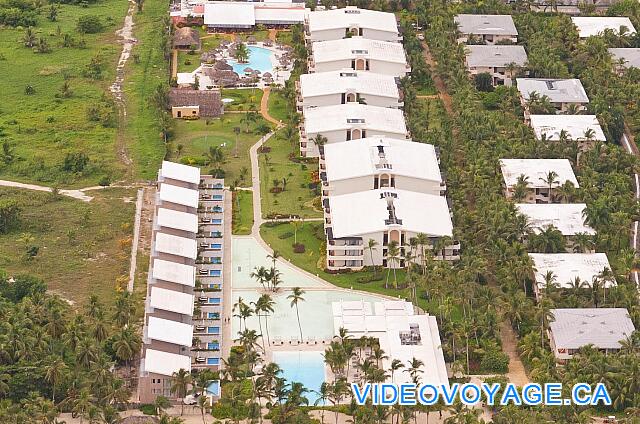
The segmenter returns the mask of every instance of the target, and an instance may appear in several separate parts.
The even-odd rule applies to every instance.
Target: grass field
[[[9,275],[27,273],[43,279],[51,290],[74,302],[84,302],[90,294],[97,294],[107,301],[113,297],[116,278],[128,274],[130,247],[135,209],[135,190],[114,188],[90,192],[95,199],[88,203],[61,196],[55,198],[49,193],[0,188],[0,199],[16,199],[22,210],[20,227],[7,234],[0,234],[0,269],[4,269]],[[25,260],[25,253],[28,245],[38,246],[39,252],[33,260]]]
[[[238,178],[240,186],[247,186],[251,184],[249,149],[261,136],[253,132],[246,133],[245,124],[240,122],[244,114],[226,114],[221,118],[211,119],[207,125],[207,120],[203,119],[191,121],[181,120],[176,120],[174,141],[173,146],[183,145],[183,150],[180,156],[173,154],[170,160],[178,160],[184,163],[202,166],[204,171],[208,172],[210,167],[203,166],[202,161],[210,146],[221,146],[225,157],[222,167],[226,173],[225,178],[229,184]],[[235,154],[235,142],[236,137],[233,131],[233,127],[240,127],[241,131],[238,138],[237,158]],[[265,122],[258,116],[258,122],[250,124],[250,130]],[[248,172],[244,179],[242,179],[242,168],[247,168]]]
[[[238,190],[234,192],[233,211],[233,216],[232,233],[235,235],[247,235],[251,233],[251,229],[253,225],[253,208],[252,191]]]
[[[177,72],[192,72],[200,66],[200,52],[195,52],[194,54],[190,54],[186,51],[178,51],[178,68]]]
[[[37,39],[44,38],[51,49],[51,53],[36,53],[22,42],[26,29],[0,27],[0,89],[2,102],[0,106],[0,143],[8,140],[14,151],[15,159],[10,163],[0,162],[0,178],[37,182],[74,187],[96,183],[105,175],[115,179],[122,175],[123,169],[118,163],[115,146],[115,126],[105,127],[99,122],[89,121],[86,109],[91,105],[104,105],[104,112],[108,110],[107,104],[101,101],[103,94],[109,98],[108,87],[114,79],[115,67],[121,47],[116,41],[115,30],[121,27],[128,3],[115,0],[105,0],[86,7],[58,4],[59,11],[56,23],[48,21],[45,6],[34,29]],[[90,165],[82,173],[69,173],[61,169],[66,153],[84,152],[90,159]],[[76,31],[77,19],[85,15],[97,15],[104,25],[104,31],[97,34],[81,34]],[[100,79],[91,79],[82,75],[93,58],[98,58],[102,72]],[[66,79],[73,94],[67,98],[60,96],[60,90]],[[73,41],[68,48],[62,46],[65,35],[70,36]],[[27,84],[36,89],[32,95],[26,95]]]
[[[156,87],[168,80],[168,61],[164,59],[163,53],[160,45],[162,26],[161,22],[167,13],[167,3],[159,0],[145,0],[143,14],[134,14],[134,35],[138,40],[132,51],[132,59],[128,60],[125,84],[125,96],[127,103],[127,125],[125,133],[130,157],[134,162],[134,173],[136,177],[151,180],[155,179],[161,161],[165,153],[165,146],[157,122],[156,112],[150,104],[149,99]]]
[[[269,96],[268,102],[268,106],[269,114],[276,119],[283,121],[286,121],[289,116],[291,112],[291,108],[286,98],[282,95],[280,90],[272,89]]]
[[[254,89],[223,89],[221,93],[222,98],[233,99],[233,102],[225,104],[225,111],[238,111],[259,110],[261,101],[263,94],[262,90],[256,88]]]
[[[317,161],[310,161],[306,163],[298,163],[290,160],[290,156],[298,158],[298,145],[296,140],[284,140],[281,131],[268,141],[265,145],[271,151],[259,155],[262,205],[263,215],[268,216],[275,214],[288,215],[292,214],[304,217],[322,217],[322,212],[314,208],[313,202],[316,197],[314,190],[310,189],[309,185],[312,181],[312,173],[317,170]],[[271,192],[275,180],[280,181],[280,188],[283,177],[287,180],[286,189],[278,193]]]

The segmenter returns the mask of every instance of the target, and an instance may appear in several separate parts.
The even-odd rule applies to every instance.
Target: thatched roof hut
[[[224,71],[229,70],[233,70],[233,67],[223,60],[218,60],[220,61],[215,62],[214,67],[216,70],[222,70]]]
[[[216,61],[216,52],[214,51],[210,51],[203,53],[200,58],[201,62],[208,63],[215,63]]]
[[[216,117],[223,114],[223,104],[221,100],[220,92],[216,90],[209,90],[205,91],[190,89],[185,89],[171,88],[169,95],[169,100],[170,108],[176,107],[199,106],[199,115],[202,117]]]
[[[247,44],[254,45],[256,44],[256,37],[252,35],[249,35],[247,38]]]
[[[156,424],[160,422],[158,418],[157,417],[145,416],[130,416],[132,417],[127,417],[122,420],[121,423],[124,424]]]
[[[218,70],[214,68],[204,68],[203,71],[205,75],[211,79],[213,83],[221,87],[230,87],[236,85],[241,78],[236,73],[231,70]]]
[[[267,39],[263,41],[263,45],[269,47],[273,46],[273,42],[269,39]]]
[[[197,30],[189,27],[184,27],[176,30],[173,38],[173,42],[174,48],[179,49],[188,49],[192,48],[199,49],[200,47],[200,36]]]

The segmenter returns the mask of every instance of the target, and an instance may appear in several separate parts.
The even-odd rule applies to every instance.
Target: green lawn
[[[298,158],[299,152],[297,138],[293,140],[284,140],[281,131],[268,141],[265,145],[267,149],[272,149],[267,153],[263,153],[259,155],[261,187],[262,206],[263,216],[270,216],[274,214],[285,215],[297,215],[303,217],[322,217],[322,212],[314,207],[314,201],[317,197],[314,190],[309,188],[313,175],[317,175],[317,160],[308,160],[308,162],[295,162],[289,157]],[[285,190],[275,194],[271,191],[274,186],[274,180],[278,180],[281,189],[283,177],[287,180]]]
[[[255,124],[250,124],[250,132],[246,133],[246,125],[240,122],[245,114],[225,114],[222,118],[210,119],[201,119],[192,121],[180,120],[175,120],[175,134],[172,142],[173,146],[183,145],[183,149],[180,156],[175,152],[170,159],[197,166],[201,166],[206,173],[212,168],[203,164],[204,154],[208,151],[210,146],[221,146],[225,157],[222,166],[226,173],[225,178],[229,184],[238,178],[240,186],[251,186],[249,148],[258,141],[260,135],[252,131],[259,125],[265,122],[260,116]],[[236,156],[234,127],[240,127],[241,131],[238,138],[237,158]],[[247,173],[242,180],[242,168],[247,168]]]
[[[127,127],[125,133],[128,145],[129,153],[134,162],[134,170],[137,177],[152,180],[157,177],[157,171],[166,151],[157,122],[156,112],[148,100],[158,85],[167,81],[169,73],[169,61],[164,58],[160,45],[162,27],[160,23],[167,12],[166,2],[158,0],[145,0],[143,13],[134,15],[134,35],[138,40],[132,51],[132,60],[128,60],[125,84],[125,96],[127,103]]]
[[[289,114],[293,112],[291,107],[287,99],[283,96],[281,91],[276,89],[272,89],[268,101],[268,106],[269,114],[276,119],[283,121],[286,121],[289,116]]]
[[[260,105],[263,93],[261,89],[253,88],[246,89],[223,89],[221,93],[223,99],[227,98],[235,100],[231,103],[225,104],[225,111],[243,111],[254,110],[258,111],[260,109]]]
[[[251,229],[253,225],[253,210],[252,191],[238,190],[234,192],[233,207],[233,218],[232,233],[235,235],[247,235],[251,233]]]
[[[196,52],[190,55],[188,51],[178,51],[178,67],[177,72],[181,73],[192,72],[200,66],[200,52]]]
[[[14,151],[14,161],[0,164],[0,177],[23,181],[32,181],[74,187],[97,183],[104,175],[116,179],[123,174],[124,169],[118,162],[115,146],[115,119],[105,119],[105,125],[88,119],[87,110],[89,106],[100,106],[102,115],[107,117],[112,109],[109,103],[101,100],[102,96],[111,99],[108,89],[115,76],[115,67],[121,48],[113,31],[121,27],[128,3],[115,0],[104,0],[86,7],[58,4],[59,11],[56,23],[49,21],[44,7],[34,31],[36,39],[44,38],[51,49],[50,53],[36,53],[22,42],[25,28],[0,27],[0,99],[0,143],[7,141]],[[89,156],[90,163],[81,174],[62,171],[61,166],[67,153],[83,152]],[[75,30],[79,16],[95,15],[100,17],[105,30],[97,34],[80,34]],[[98,58],[102,72],[98,79],[86,78],[83,73],[93,58]],[[68,98],[60,96],[60,90],[66,78],[72,93]],[[73,40],[69,47],[62,47],[65,34]],[[36,91],[30,95],[25,94],[28,84]]]
[[[15,199],[22,209],[20,226],[7,234],[0,234],[0,269],[4,269],[9,274],[29,273],[43,279],[53,291],[75,302],[84,302],[90,294],[97,294],[107,301],[113,297],[116,278],[128,274],[130,247],[135,209],[136,190],[111,188],[105,190],[88,192],[95,199],[88,203],[62,196],[55,198],[49,193],[0,188],[0,200]],[[28,245],[38,246],[38,256],[28,262],[24,257]],[[32,241],[22,241],[24,234],[32,235]]]
[[[206,38],[203,39],[203,34],[201,32],[201,48],[199,53],[198,51],[198,57],[202,52],[206,52],[217,48],[225,37],[220,34],[210,35],[204,35]]]

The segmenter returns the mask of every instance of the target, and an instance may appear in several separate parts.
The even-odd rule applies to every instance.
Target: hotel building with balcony
[[[514,195],[514,190],[518,183],[518,178],[523,177],[527,183],[527,190],[525,198],[518,200],[525,203],[559,203],[557,197],[551,199],[549,195],[553,196],[553,190],[569,181],[576,188],[580,187],[575,176],[570,163],[568,159],[500,159],[500,167],[503,175],[505,196],[512,199]],[[550,172],[556,173],[556,178],[552,185],[552,192],[549,194],[549,185],[546,181]]]
[[[516,78],[517,87],[520,94],[520,100],[523,107],[526,121],[528,121],[530,113],[529,108],[529,102],[535,92],[538,98],[546,96],[555,109],[557,114],[562,114],[567,112],[572,104],[575,106],[577,112],[585,111],[589,101],[589,99],[583,86],[579,79],[555,79],[533,78]]]
[[[492,86],[497,86],[501,85],[510,86],[513,84],[513,78],[518,72],[519,68],[524,67],[527,61],[527,56],[524,47],[512,45],[495,45],[491,46],[481,45],[470,45],[465,46],[466,54],[465,64],[471,76],[486,73],[491,76],[491,82]],[[515,66],[512,70],[508,68],[513,65]]]
[[[538,140],[554,141],[554,142],[576,140],[579,148],[582,152],[588,150],[594,146],[596,142],[606,142],[606,137],[595,115],[529,115],[529,124],[532,128]]]
[[[470,37],[480,40],[486,44],[491,45],[498,43],[510,42],[514,44],[517,43],[518,32],[510,15],[488,15],[460,14],[455,17],[454,21],[458,26],[459,34],[458,43],[467,43]]]
[[[309,12],[305,19],[305,38],[311,42],[338,40],[349,37],[358,36],[368,39],[391,42],[397,42],[403,39],[399,34],[397,21],[394,13],[385,12],[363,9],[353,6],[348,6],[344,8]]]

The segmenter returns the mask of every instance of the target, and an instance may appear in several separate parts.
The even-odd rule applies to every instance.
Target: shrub
[[[292,245],[294,253],[304,253],[305,251],[305,245],[301,243],[296,243]]]
[[[480,363],[480,367],[483,372],[492,373],[504,373],[508,371],[509,358],[508,355],[501,351],[497,350],[488,350],[484,355]]]
[[[79,33],[86,34],[94,34],[103,31],[104,27],[99,17],[95,15],[85,15],[78,18],[76,29]]]
[[[138,409],[146,415],[154,415],[156,414],[156,410],[153,404],[141,404]]]
[[[288,231],[278,236],[279,239],[285,239],[290,238],[294,236],[294,233],[292,232]]]
[[[63,171],[68,172],[79,173],[85,170],[86,167],[89,163],[89,157],[85,153],[79,152],[74,153],[67,153],[64,160],[62,167]]]
[[[107,176],[105,176],[101,178],[98,184],[103,187],[106,187],[110,185],[111,181],[111,179]]]

